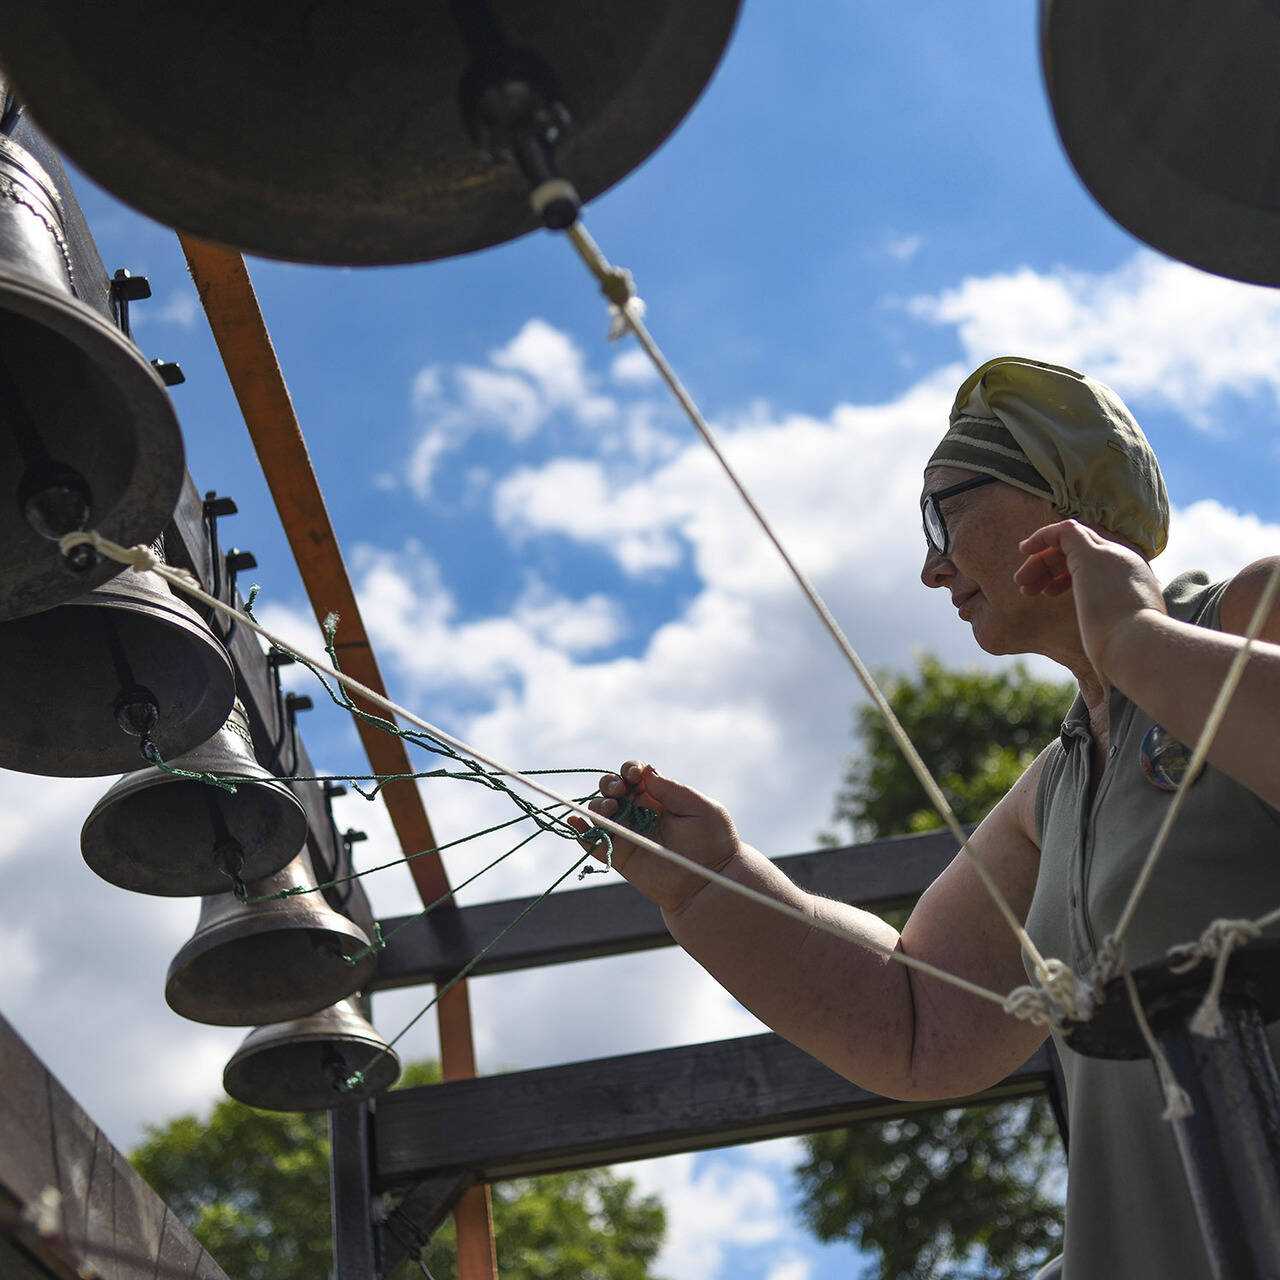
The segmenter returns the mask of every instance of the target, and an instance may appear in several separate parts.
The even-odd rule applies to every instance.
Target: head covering
[[[1019,357],[999,357],[983,364],[959,387],[950,416],[950,427],[926,466],[956,466],[989,475],[1049,500],[1060,513],[1116,533],[1154,559],[1166,546],[1169,515],[1167,494],[1157,459],[1140,427],[1116,393],[1101,383],[1070,369]]]

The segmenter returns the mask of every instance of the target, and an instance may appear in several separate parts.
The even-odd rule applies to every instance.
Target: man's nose
[[[927,551],[921,574],[921,580],[926,587],[935,588],[945,585],[946,579],[954,573],[954,567],[948,557],[930,547]]]

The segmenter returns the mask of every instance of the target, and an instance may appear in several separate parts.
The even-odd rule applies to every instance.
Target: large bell
[[[321,1012],[294,1021],[256,1028],[247,1036],[224,1070],[223,1085],[230,1097],[255,1108],[289,1112],[327,1110],[372,1096],[394,1084],[400,1073],[399,1058],[361,1013],[353,1000],[347,999]],[[364,1081],[348,1092],[340,1086],[356,1072],[364,1072]]]
[[[228,717],[235,695],[233,671],[225,650],[199,616],[156,573],[130,570],[88,593],[37,614],[0,623],[0,767],[30,773],[59,776],[97,776],[133,770],[141,761],[140,742],[148,736],[165,760],[176,758],[213,735]]]
[[[122,566],[103,557],[77,573],[60,554],[57,538],[74,529],[91,527],[125,546],[150,542],[158,537],[175,507],[185,468],[182,438],[170,399],[157,373],[113,324],[80,300],[58,192],[48,175],[26,151],[0,134],[0,619],[22,616],[71,599],[118,575]]]
[[[165,761],[173,768],[238,777],[234,795],[204,782],[177,777],[156,767],[142,768],[119,779],[98,801],[84,823],[81,838],[82,855],[92,870],[108,882],[136,892],[165,896],[198,896],[230,892],[237,877],[247,882],[274,875],[293,860],[307,833],[305,810],[287,786],[256,762],[243,706],[237,700],[217,733],[186,754]]]
[[[452,0],[364,0],[360,4],[287,0],[175,5],[164,0],[123,0],[99,6],[74,0],[42,0],[5,13],[3,62],[40,126],[90,176],[152,217],[188,232],[272,257],[331,264],[390,264],[439,258],[486,248],[537,228],[528,204],[529,185],[513,165],[494,165],[469,134],[460,98],[475,82],[477,25],[497,24],[524,79],[567,107],[573,123],[556,150],[561,170],[585,200],[600,194],[637,167],[680,123],[713,74],[731,32],[740,0],[567,0],[532,5],[525,0]],[[127,74],[103,50],[129,50]]]
[[[1104,209],[1131,233],[1170,256],[1220,275],[1258,284],[1280,285],[1280,94],[1275,86],[1280,59],[1280,5],[1274,0],[1041,0],[1041,45],[1047,88],[1061,141],[1082,182]]]
[[[167,1003],[179,1015],[204,1024],[250,1026],[281,1022],[313,1014],[366,987],[377,963],[366,934],[354,923],[329,907],[318,892],[263,902],[252,901],[288,889],[316,887],[309,857],[304,850],[281,872],[248,886],[248,903],[229,893],[203,897],[197,931],[170,963],[165,990]],[[354,963],[349,959],[362,951],[362,958]]]

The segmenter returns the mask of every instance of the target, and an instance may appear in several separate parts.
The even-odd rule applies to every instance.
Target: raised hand
[[[599,781],[600,798],[592,802],[588,808],[604,817],[617,818],[629,798],[637,807],[658,812],[657,822],[646,832],[652,839],[712,869],[723,870],[741,849],[731,816],[720,805],[690,788],[659,775],[651,765],[627,760],[616,774],[605,774]],[[666,912],[679,911],[707,883],[706,879],[643,849],[630,840],[613,835],[613,865],[621,874]],[[586,831],[590,825],[582,818],[574,815],[567,820],[579,831]],[[585,844],[598,859],[603,860],[602,846]]]
[[[1041,528],[1019,544],[1027,558],[1013,577],[1023,594],[1057,596],[1071,591],[1086,653],[1098,674],[1108,677],[1107,650],[1117,634],[1146,610],[1167,613],[1161,589],[1147,562],[1134,552],[1070,518]]]

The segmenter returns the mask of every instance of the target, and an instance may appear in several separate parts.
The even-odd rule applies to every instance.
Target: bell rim
[[[377,963],[366,934],[356,923],[336,912],[334,917],[346,927],[339,927],[334,920],[325,924],[281,922],[277,914],[274,923],[268,923],[265,911],[261,929],[246,928],[249,922],[242,917],[229,917],[205,928],[188,940],[172,959],[165,980],[165,999],[170,1008],[182,1018],[204,1025],[252,1027],[292,1021],[316,1014],[365,988]],[[355,964],[333,960],[322,964],[313,958],[310,971],[320,973],[328,983],[319,994],[286,1006],[279,1001],[269,1009],[265,997],[246,994],[246,1015],[241,1017],[210,1016],[210,1005],[202,1006],[194,972],[203,960],[214,965],[213,953],[235,947],[246,935],[259,936],[283,929],[296,936],[308,934],[313,942],[317,935],[352,943],[352,952],[365,948],[366,952]],[[252,982],[245,984],[246,993],[252,991]],[[218,934],[231,935],[218,942]],[[260,1002],[250,1007],[254,998]]]
[[[395,266],[450,258],[491,248],[541,229],[541,222],[527,207],[528,192],[522,181],[503,180],[523,215],[518,229],[440,251],[424,248],[430,209],[407,188],[383,191],[377,204],[353,210],[348,221],[306,241],[298,225],[304,215],[286,206],[287,185],[274,174],[218,173],[227,199],[211,200],[189,193],[209,191],[210,166],[153,134],[140,132],[136,118],[123,114],[89,120],[69,95],[41,95],[42,84],[74,82],[81,61],[68,52],[53,18],[24,11],[10,35],[8,70],[48,136],[92,178],[147,216],[201,238],[271,259],[331,266]],[[743,0],[708,0],[701,5],[673,4],[664,19],[674,28],[648,52],[641,83],[629,82],[608,115],[628,118],[637,103],[653,97],[653,83],[660,73],[679,77],[667,90],[674,105],[651,136],[638,145],[604,146],[610,139],[608,123],[592,154],[595,167],[604,169],[604,178],[573,174],[571,161],[565,164],[565,176],[575,183],[585,204],[599,197],[640,168],[686,120],[714,78],[736,29]],[[398,230],[357,251],[353,247],[371,217],[399,218]],[[240,225],[208,220],[210,206],[224,207],[234,202]],[[466,226],[469,210],[483,206],[484,196],[475,205],[453,211],[444,222]],[[342,199],[344,193],[329,191],[323,202],[314,193],[308,212]],[[166,174],[168,187],[161,196],[147,178],[158,171]],[[581,133],[569,134],[563,152],[570,158]],[[449,161],[471,153],[460,147],[446,155]],[[129,149],[118,146],[122,131],[134,141]],[[378,172],[384,183],[397,167],[388,165]],[[269,218],[261,215],[267,201],[274,203]],[[405,209],[417,209],[416,216],[399,215]],[[714,39],[694,37],[712,30]],[[383,114],[394,115],[392,102]]]
[[[102,795],[86,817],[81,830],[81,854],[86,864],[99,878],[120,888],[154,897],[179,898],[214,896],[225,892],[228,884],[226,876],[211,864],[207,869],[207,878],[196,875],[197,865],[183,888],[159,888],[141,872],[135,876],[106,873],[101,863],[108,866],[113,855],[100,831],[101,818],[107,811],[138,794],[162,786],[172,787],[203,788],[210,785],[190,779],[176,778],[153,766],[125,774]],[[265,778],[245,778],[241,785],[261,789],[278,798],[281,803],[277,813],[283,823],[289,824],[280,838],[280,849],[286,851],[267,858],[257,855],[252,863],[246,863],[246,883],[264,879],[282,870],[293,861],[306,838],[309,826],[305,808],[287,785],[264,770]],[[153,864],[135,863],[131,858],[129,866],[136,865],[154,874],[160,860]]]
[[[1042,74],[1056,134],[1071,168],[1090,197],[1116,226],[1160,254],[1217,276],[1257,285],[1280,286],[1280,210],[1247,205],[1194,183],[1160,161],[1127,126],[1105,84],[1088,76],[1089,60],[1079,48],[1062,58],[1064,43],[1080,28],[1079,14],[1092,6],[1090,0],[1040,0],[1039,41]],[[1111,9],[1113,0],[1091,0],[1097,6]],[[1089,138],[1104,138],[1103,146],[1090,145]],[[1065,88],[1070,71],[1073,93]],[[1177,209],[1177,218],[1161,217]],[[1063,100],[1072,98],[1070,113]]]
[[[118,504],[91,521],[95,530],[125,546],[151,542],[161,534],[176,507],[185,475],[185,446],[177,416],[164,384],[136,346],[95,310],[71,294],[60,294],[33,277],[0,263],[0,307],[38,323],[80,351],[108,374],[127,402],[133,407],[138,457],[169,464],[148,472],[136,467],[135,475],[145,474],[147,484],[125,504]],[[46,596],[37,608],[15,605],[15,591],[0,599],[0,622],[20,618],[63,604],[115,578],[125,567],[104,557],[82,574],[65,569],[58,545],[33,534],[20,548],[22,555],[59,570],[66,589]]]
[[[244,1063],[256,1056],[284,1046],[272,1045],[250,1045],[249,1040],[269,1027],[260,1027],[250,1032],[223,1069],[223,1088],[229,1096],[245,1105],[264,1110],[295,1112],[320,1112],[362,1102],[391,1087],[402,1073],[402,1063],[396,1050],[380,1038],[344,1031],[338,1034],[320,1031],[299,1033],[291,1038],[290,1045],[338,1041],[350,1047],[364,1047],[379,1055],[377,1063],[369,1069],[364,1080],[349,1092],[333,1091],[333,1100],[320,1103],[307,1099],[308,1105],[288,1105],[260,1100],[252,1101],[236,1093],[232,1086],[242,1080]]]

